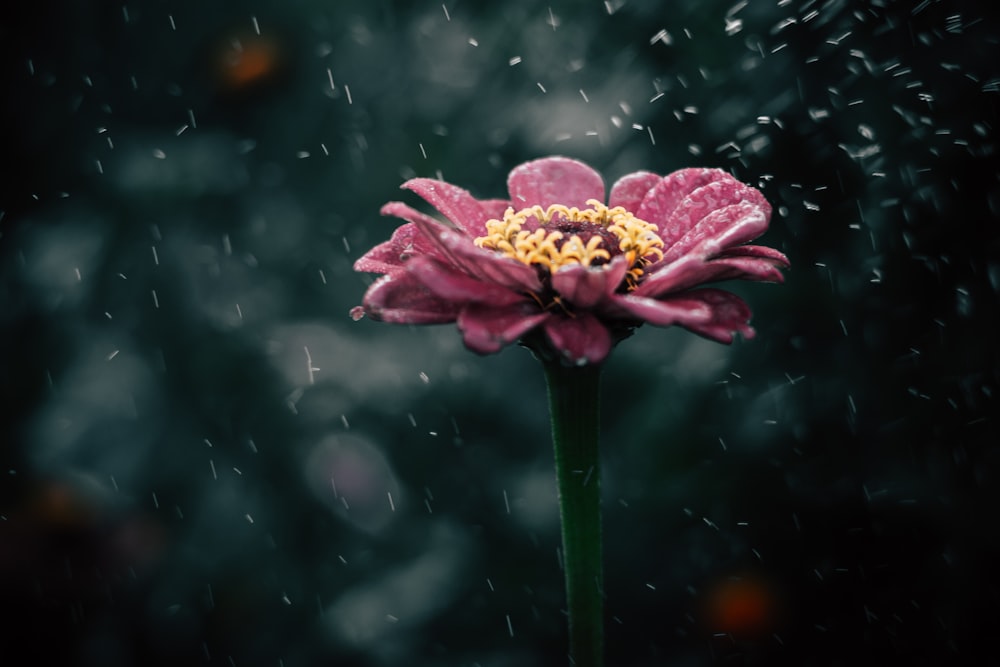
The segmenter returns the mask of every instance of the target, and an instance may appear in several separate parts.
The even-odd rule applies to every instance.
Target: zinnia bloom
[[[613,184],[606,205],[603,178],[585,163],[562,157],[549,157],[521,164],[508,175],[509,200],[479,200],[460,187],[438,180],[417,177],[401,185],[422,197],[445,218],[443,222],[400,202],[386,203],[381,212],[404,220],[391,239],[374,247],[355,262],[354,270],[382,274],[351,313],[356,320],[366,314],[380,321],[405,324],[456,323],[468,348],[484,355],[520,340],[542,354],[556,354],[571,365],[603,362],[614,344],[644,322],[660,326],[678,325],[710,339],[729,344],[737,332],[747,339],[754,335],[748,306],[739,296],[703,284],[728,279],[781,282],[789,260],[779,250],[746,244],[767,230],[771,208],[760,192],[719,169],[685,168],[663,177],[643,171],[628,174]]]

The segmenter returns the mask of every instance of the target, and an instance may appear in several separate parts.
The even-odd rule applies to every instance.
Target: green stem
[[[555,361],[543,362],[547,382],[560,510],[565,580],[569,621],[570,663],[576,667],[601,667],[603,663],[603,584],[600,498],[599,431],[599,390],[600,366],[566,367]]]

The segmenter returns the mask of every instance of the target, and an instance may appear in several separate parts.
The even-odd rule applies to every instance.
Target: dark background
[[[503,196],[506,172],[524,160],[557,153],[587,160],[611,181],[630,171],[716,165],[761,188],[776,210],[764,242],[789,254],[786,285],[734,285],[754,308],[757,339],[724,347],[675,329],[644,328],[615,351],[604,372],[603,436],[608,662],[613,665],[748,665],[963,664],[981,650],[996,654],[998,529],[997,341],[1000,336],[997,148],[1000,34],[986,2],[805,1],[412,2],[45,2],[4,4],[0,18],[2,80],[0,212],[0,600],[0,662],[5,665],[396,665],[494,667],[564,664],[565,636],[554,485],[541,370],[522,348],[483,358],[465,351],[453,327],[393,327],[347,317],[372,277],[352,273],[351,263],[397,224],[377,213],[406,177],[441,176],[483,197]]]

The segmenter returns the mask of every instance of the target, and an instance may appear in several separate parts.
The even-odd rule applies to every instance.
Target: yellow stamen
[[[613,254],[602,246],[604,239],[599,235],[591,236],[585,244],[578,234],[567,237],[560,231],[547,231],[543,228],[558,216],[561,222],[592,224],[602,227],[619,240],[617,250],[627,258],[629,265],[626,281],[627,289],[633,289],[643,274],[643,267],[663,257],[663,242],[657,233],[657,226],[635,217],[622,206],[611,208],[592,198],[586,202],[592,208],[582,209],[555,204],[545,209],[538,205],[516,211],[510,206],[505,212],[502,220],[491,219],[486,222],[487,235],[474,239],[478,247],[494,250],[528,265],[540,265],[552,273],[564,266],[578,264],[589,266],[596,261],[609,262]],[[539,220],[540,227],[530,232],[522,229],[530,216]]]

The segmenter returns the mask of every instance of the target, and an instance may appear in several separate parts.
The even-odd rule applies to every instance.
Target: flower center
[[[474,240],[478,247],[490,249],[528,265],[535,265],[553,273],[564,266],[579,264],[586,266],[598,266],[609,262],[614,256],[625,255],[630,266],[626,276],[627,289],[634,289],[643,273],[644,266],[663,258],[664,243],[657,233],[657,226],[640,219],[622,207],[609,208],[597,200],[591,199],[586,202],[591,208],[582,209],[555,204],[545,209],[538,205],[516,211],[510,206],[505,212],[502,220],[491,219],[486,222],[487,234]]]

